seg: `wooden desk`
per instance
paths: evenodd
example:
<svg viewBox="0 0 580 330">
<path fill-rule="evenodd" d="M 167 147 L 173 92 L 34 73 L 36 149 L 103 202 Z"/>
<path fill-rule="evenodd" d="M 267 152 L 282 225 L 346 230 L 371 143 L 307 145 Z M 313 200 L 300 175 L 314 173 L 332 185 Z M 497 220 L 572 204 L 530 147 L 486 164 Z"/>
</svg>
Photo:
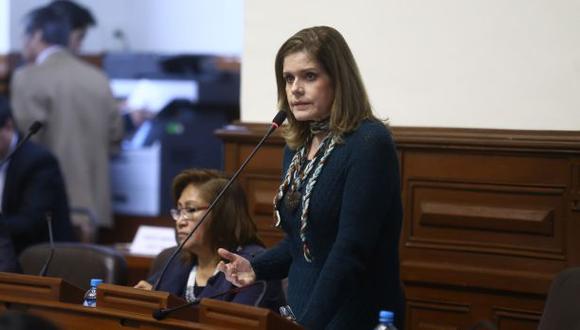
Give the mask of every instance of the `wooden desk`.
<svg viewBox="0 0 580 330">
<path fill-rule="evenodd" d="M 109 308 L 103 308 L 97 307 L 93 308 L 85 307 L 79 304 L 39 301 L 24 298 L 19 301 L 11 301 L 12 304 L 16 303 L 26 307 L 27 312 L 50 320 L 62 329 L 88 329 L 92 330 L 101 329 L 125 329 L 129 328 L 150 329 L 203 329 L 207 330 L 214 329 L 216 330 L 225 328 L 202 324 L 185 320 L 169 319 L 161 321 L 154 320 L 151 316 L 134 313 L 130 313 Z"/>
<path fill-rule="evenodd" d="M 28 313 L 48 319 L 61 329 L 124 329 L 128 328 L 151 329 L 192 329 L 215 330 L 235 329 L 254 330 L 298 330 L 303 328 L 266 309 L 203 298 L 200 304 L 194 307 L 189 306 L 173 313 L 162 320 L 155 320 L 152 315 L 158 308 L 173 308 L 182 305 L 186 301 L 166 292 L 141 290 L 109 284 L 101 284 L 97 290 L 97 307 L 92 308 L 82 306 L 82 290 L 58 278 L 6 273 L 0 273 L 0 313 L 11 309 L 24 310 Z"/>
</svg>

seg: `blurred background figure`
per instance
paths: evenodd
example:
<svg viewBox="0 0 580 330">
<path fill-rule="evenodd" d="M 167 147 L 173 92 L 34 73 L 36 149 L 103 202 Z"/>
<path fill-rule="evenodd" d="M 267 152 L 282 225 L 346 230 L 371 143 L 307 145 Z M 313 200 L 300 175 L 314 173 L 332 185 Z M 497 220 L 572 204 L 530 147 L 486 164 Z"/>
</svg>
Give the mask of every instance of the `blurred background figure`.
<svg viewBox="0 0 580 330">
<path fill-rule="evenodd" d="M 82 241 L 95 241 L 96 224 L 108 226 L 112 223 L 109 169 L 109 159 L 117 150 L 123 135 L 122 119 L 110 90 L 108 80 L 100 70 L 72 55 L 66 48 L 70 39 L 70 23 L 50 4 L 32 11 L 26 17 L 24 56 L 29 63 L 16 71 L 11 82 L 12 104 L 15 118 L 19 128 L 25 130 L 34 120 L 44 124 L 44 128 L 34 139 L 49 148 L 57 157 L 63 170 L 68 195 L 70 199 L 71 210 L 76 210 L 72 217 L 73 223 L 80 229 Z"/>
<path fill-rule="evenodd" d="M 96 19 L 88 9 L 72 1 L 64 0 L 57 0 L 50 3 L 49 7 L 53 8 L 58 14 L 64 17 L 67 21 L 70 29 L 67 47 L 72 53 L 79 53 L 88 29 L 96 25 Z"/>
<path fill-rule="evenodd" d="M 16 256 L 25 248 L 34 244 L 48 241 L 48 233 L 47 216 L 51 215 L 55 241 L 74 241 L 75 237 L 69 217 L 69 210 L 63 178 L 57 161 L 51 153 L 42 147 L 27 141 L 0 169 L 0 271 L 18 271 Z M 14 123 L 11 117 L 8 99 L 0 98 L 0 159 L 4 159 L 8 154 L 14 150 L 20 137 L 17 133 Z"/>
<path fill-rule="evenodd" d="M 158 289 L 176 294 L 190 301 L 199 298 L 208 298 L 235 288 L 216 267 L 220 259 L 217 253 L 218 247 L 227 247 L 250 259 L 265 250 L 263 244 L 257 236 L 257 228 L 249 213 L 246 196 L 240 185 L 234 182 L 198 229 L 186 243 L 177 260 L 173 260 L 163 277 Z M 193 169 L 181 172 L 173 181 L 173 194 L 176 208 L 171 210 L 171 215 L 175 223 L 177 243 L 181 243 L 200 221 L 210 204 L 227 183 L 228 179 L 223 173 L 213 170 Z M 230 293 L 214 298 L 216 299 L 268 308 L 277 311 L 279 307 L 286 304 L 280 281 L 264 281 L 237 293 Z M 160 277 L 159 271 L 146 281 L 141 281 L 134 287 L 150 290 Z"/>
</svg>

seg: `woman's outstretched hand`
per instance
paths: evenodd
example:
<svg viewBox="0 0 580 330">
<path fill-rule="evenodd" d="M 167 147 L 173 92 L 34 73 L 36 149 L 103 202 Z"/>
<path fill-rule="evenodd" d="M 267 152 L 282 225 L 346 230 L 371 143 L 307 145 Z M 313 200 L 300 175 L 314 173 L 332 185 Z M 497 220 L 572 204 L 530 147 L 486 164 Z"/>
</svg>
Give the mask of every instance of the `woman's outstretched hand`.
<svg viewBox="0 0 580 330">
<path fill-rule="evenodd" d="M 147 290 L 151 291 L 152 289 L 152 285 L 149 283 L 143 280 L 142 279 L 139 283 L 134 286 L 134 288 Z"/>
<path fill-rule="evenodd" d="M 217 269 L 225 274 L 226 279 L 233 284 L 238 287 L 249 285 L 255 282 L 256 278 L 256 275 L 248 260 L 223 248 L 219 248 L 218 253 L 222 259 L 226 259 L 229 263 L 224 263 L 224 261 L 220 261 L 217 266 Z"/>
</svg>

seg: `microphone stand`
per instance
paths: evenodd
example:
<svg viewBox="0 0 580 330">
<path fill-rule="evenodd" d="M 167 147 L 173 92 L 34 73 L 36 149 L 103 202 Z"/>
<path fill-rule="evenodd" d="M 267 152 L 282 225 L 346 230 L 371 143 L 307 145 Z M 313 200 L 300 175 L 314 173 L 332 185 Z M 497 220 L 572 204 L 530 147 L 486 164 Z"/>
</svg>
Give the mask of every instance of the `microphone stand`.
<svg viewBox="0 0 580 330">
<path fill-rule="evenodd" d="M 159 286 L 166 271 L 169 265 L 176 256 L 182 249 L 184 245 L 192 236 L 202 224 L 225 192 L 231 185 L 255 154 L 268 137 L 272 134 L 273 131 L 279 127 L 286 117 L 286 113 L 280 110 L 275 117 L 270 128 L 269 129 L 256 146 L 251 153 L 245 160 L 237 171 L 236 171 L 209 206 L 207 210 L 200 220 L 182 242 L 181 242 L 168 259 L 163 268 L 158 278 L 153 287 L 154 291 L 158 290 Z"/>
<path fill-rule="evenodd" d="M 55 249 L 53 236 L 52 223 L 52 217 L 51 213 L 47 213 L 46 217 L 48 225 L 49 233 L 50 250 L 49 255 L 42 268 L 39 273 L 39 276 L 43 277 L 46 276 L 46 275 L 48 271 L 48 267 L 53 257 Z"/>
<path fill-rule="evenodd" d="M 43 125 L 43 124 L 37 121 L 35 121 L 30 127 L 28 132 L 26 136 L 17 143 L 17 144 L 10 154 L 9 154 L 1 161 L 0 162 L 0 168 L 20 149 L 23 144 L 31 138 L 31 136 L 37 133 Z"/>
</svg>

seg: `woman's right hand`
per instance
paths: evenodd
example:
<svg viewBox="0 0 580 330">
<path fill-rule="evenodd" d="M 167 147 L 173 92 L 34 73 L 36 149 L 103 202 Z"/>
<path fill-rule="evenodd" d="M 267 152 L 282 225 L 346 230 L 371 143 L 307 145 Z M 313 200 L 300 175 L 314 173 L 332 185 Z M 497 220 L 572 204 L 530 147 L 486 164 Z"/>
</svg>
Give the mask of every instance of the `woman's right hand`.
<svg viewBox="0 0 580 330">
<path fill-rule="evenodd" d="M 140 280 L 134 287 L 134 288 L 146 290 L 151 291 L 152 289 L 152 285 L 149 283 L 143 280 Z"/>
<path fill-rule="evenodd" d="M 218 254 L 224 259 L 230 262 L 225 264 L 224 261 L 220 261 L 217 266 L 217 269 L 225 274 L 226 279 L 233 284 L 238 287 L 249 285 L 255 282 L 256 278 L 256 275 L 248 260 L 223 248 L 218 248 Z"/>
</svg>

